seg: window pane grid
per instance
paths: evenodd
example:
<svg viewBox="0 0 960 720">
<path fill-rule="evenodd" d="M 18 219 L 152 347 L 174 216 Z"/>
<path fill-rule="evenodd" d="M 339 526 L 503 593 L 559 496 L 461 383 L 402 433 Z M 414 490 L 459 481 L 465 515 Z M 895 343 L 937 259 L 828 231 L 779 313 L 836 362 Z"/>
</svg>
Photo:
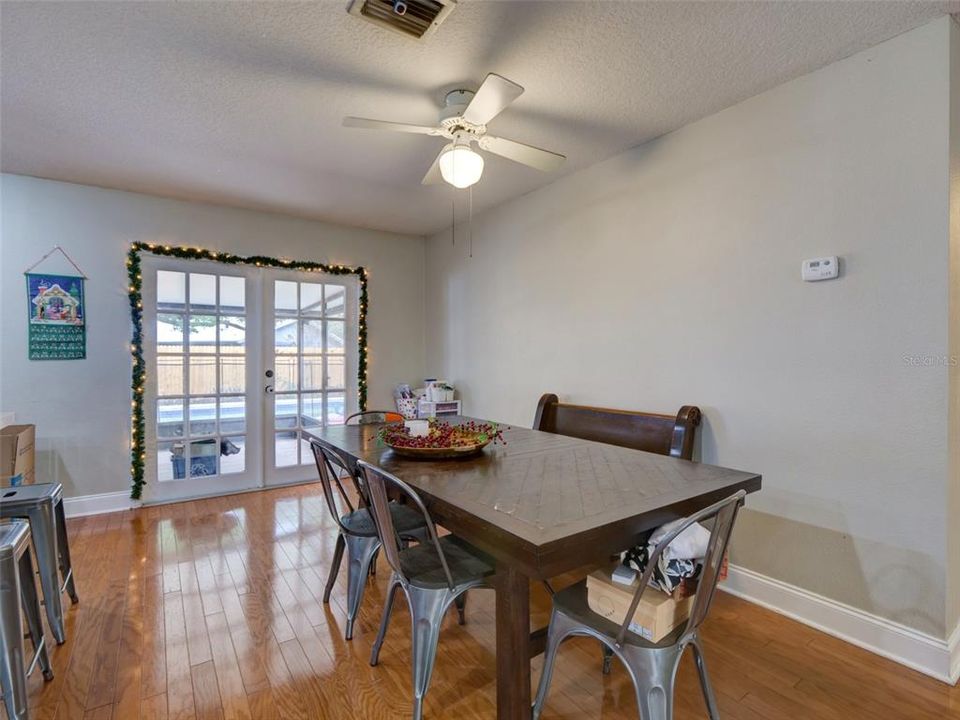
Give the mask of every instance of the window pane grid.
<svg viewBox="0 0 960 720">
<path fill-rule="evenodd" d="M 245 468 L 246 400 L 246 281 L 243 277 L 205 273 L 157 271 L 157 316 L 157 396 L 158 478 L 162 480 L 242 472 Z"/>
<path fill-rule="evenodd" d="M 342 422 L 345 416 L 346 384 L 346 286 L 333 283 L 303 282 L 277 280 L 274 285 L 275 409 L 275 466 L 280 467 L 311 463 L 313 459 L 303 439 L 303 431 Z"/>
</svg>

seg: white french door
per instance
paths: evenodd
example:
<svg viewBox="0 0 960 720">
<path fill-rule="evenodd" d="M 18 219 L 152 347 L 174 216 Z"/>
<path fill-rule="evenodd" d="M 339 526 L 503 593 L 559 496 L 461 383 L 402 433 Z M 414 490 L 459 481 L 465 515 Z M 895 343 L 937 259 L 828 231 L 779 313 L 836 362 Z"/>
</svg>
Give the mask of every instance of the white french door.
<svg viewBox="0 0 960 720">
<path fill-rule="evenodd" d="M 156 502 L 227 493 L 313 479 L 316 470 L 303 431 L 341 422 L 357 405 L 357 324 L 358 286 L 354 276 L 337 276 L 150 256 L 143 261 L 144 351 L 147 370 L 145 413 L 147 445 L 146 500 Z"/>
<path fill-rule="evenodd" d="M 282 270 L 263 270 L 264 307 L 267 308 L 263 346 L 266 431 L 264 447 L 265 485 L 296 482 L 303 476 L 303 467 L 315 463 L 304 433 L 331 424 L 342 424 L 349 413 L 357 408 L 357 323 L 359 291 L 355 276 L 330 276 Z"/>
</svg>

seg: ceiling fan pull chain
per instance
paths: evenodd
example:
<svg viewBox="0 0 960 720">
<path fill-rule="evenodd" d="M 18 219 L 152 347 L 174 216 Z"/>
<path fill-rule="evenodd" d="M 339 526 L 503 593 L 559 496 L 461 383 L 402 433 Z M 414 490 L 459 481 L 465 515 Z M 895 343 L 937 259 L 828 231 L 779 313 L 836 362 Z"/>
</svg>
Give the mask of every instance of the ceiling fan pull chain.
<svg viewBox="0 0 960 720">
<path fill-rule="evenodd" d="M 456 193 L 456 187 L 451 184 L 452 195 L 451 196 L 451 231 L 452 245 L 455 246 L 455 215 Z M 455 156 L 453 159 L 453 166 L 455 170 Z"/>
<path fill-rule="evenodd" d="M 473 244 L 472 221 L 473 199 L 472 195 L 473 193 L 473 187 L 472 184 L 469 188 L 469 204 L 468 227 L 468 236 L 469 256 L 471 259 L 473 255 L 472 250 Z"/>
</svg>

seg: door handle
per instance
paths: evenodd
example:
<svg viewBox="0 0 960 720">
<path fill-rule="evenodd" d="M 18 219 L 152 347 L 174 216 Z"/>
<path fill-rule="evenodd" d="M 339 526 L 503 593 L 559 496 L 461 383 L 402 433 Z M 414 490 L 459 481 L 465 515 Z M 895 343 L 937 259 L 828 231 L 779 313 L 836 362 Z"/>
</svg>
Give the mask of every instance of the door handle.
<svg viewBox="0 0 960 720">
<path fill-rule="evenodd" d="M 271 385 L 266 385 L 264 389 L 265 393 L 269 394 L 273 394 L 274 392 L 274 387 Z"/>
</svg>

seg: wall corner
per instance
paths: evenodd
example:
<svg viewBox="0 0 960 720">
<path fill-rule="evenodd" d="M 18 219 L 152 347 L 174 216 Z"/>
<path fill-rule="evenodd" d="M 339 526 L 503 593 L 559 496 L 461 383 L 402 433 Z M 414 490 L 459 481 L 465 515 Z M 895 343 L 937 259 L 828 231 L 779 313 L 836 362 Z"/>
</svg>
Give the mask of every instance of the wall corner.
<svg viewBox="0 0 960 720">
<path fill-rule="evenodd" d="M 949 474 L 947 486 L 946 569 L 945 627 L 947 631 L 960 626 L 960 22 L 955 14 L 949 24 L 949 146 L 949 186 L 948 190 L 949 202 L 949 296 L 948 331 L 949 353 L 949 415 L 948 420 Z"/>
</svg>

